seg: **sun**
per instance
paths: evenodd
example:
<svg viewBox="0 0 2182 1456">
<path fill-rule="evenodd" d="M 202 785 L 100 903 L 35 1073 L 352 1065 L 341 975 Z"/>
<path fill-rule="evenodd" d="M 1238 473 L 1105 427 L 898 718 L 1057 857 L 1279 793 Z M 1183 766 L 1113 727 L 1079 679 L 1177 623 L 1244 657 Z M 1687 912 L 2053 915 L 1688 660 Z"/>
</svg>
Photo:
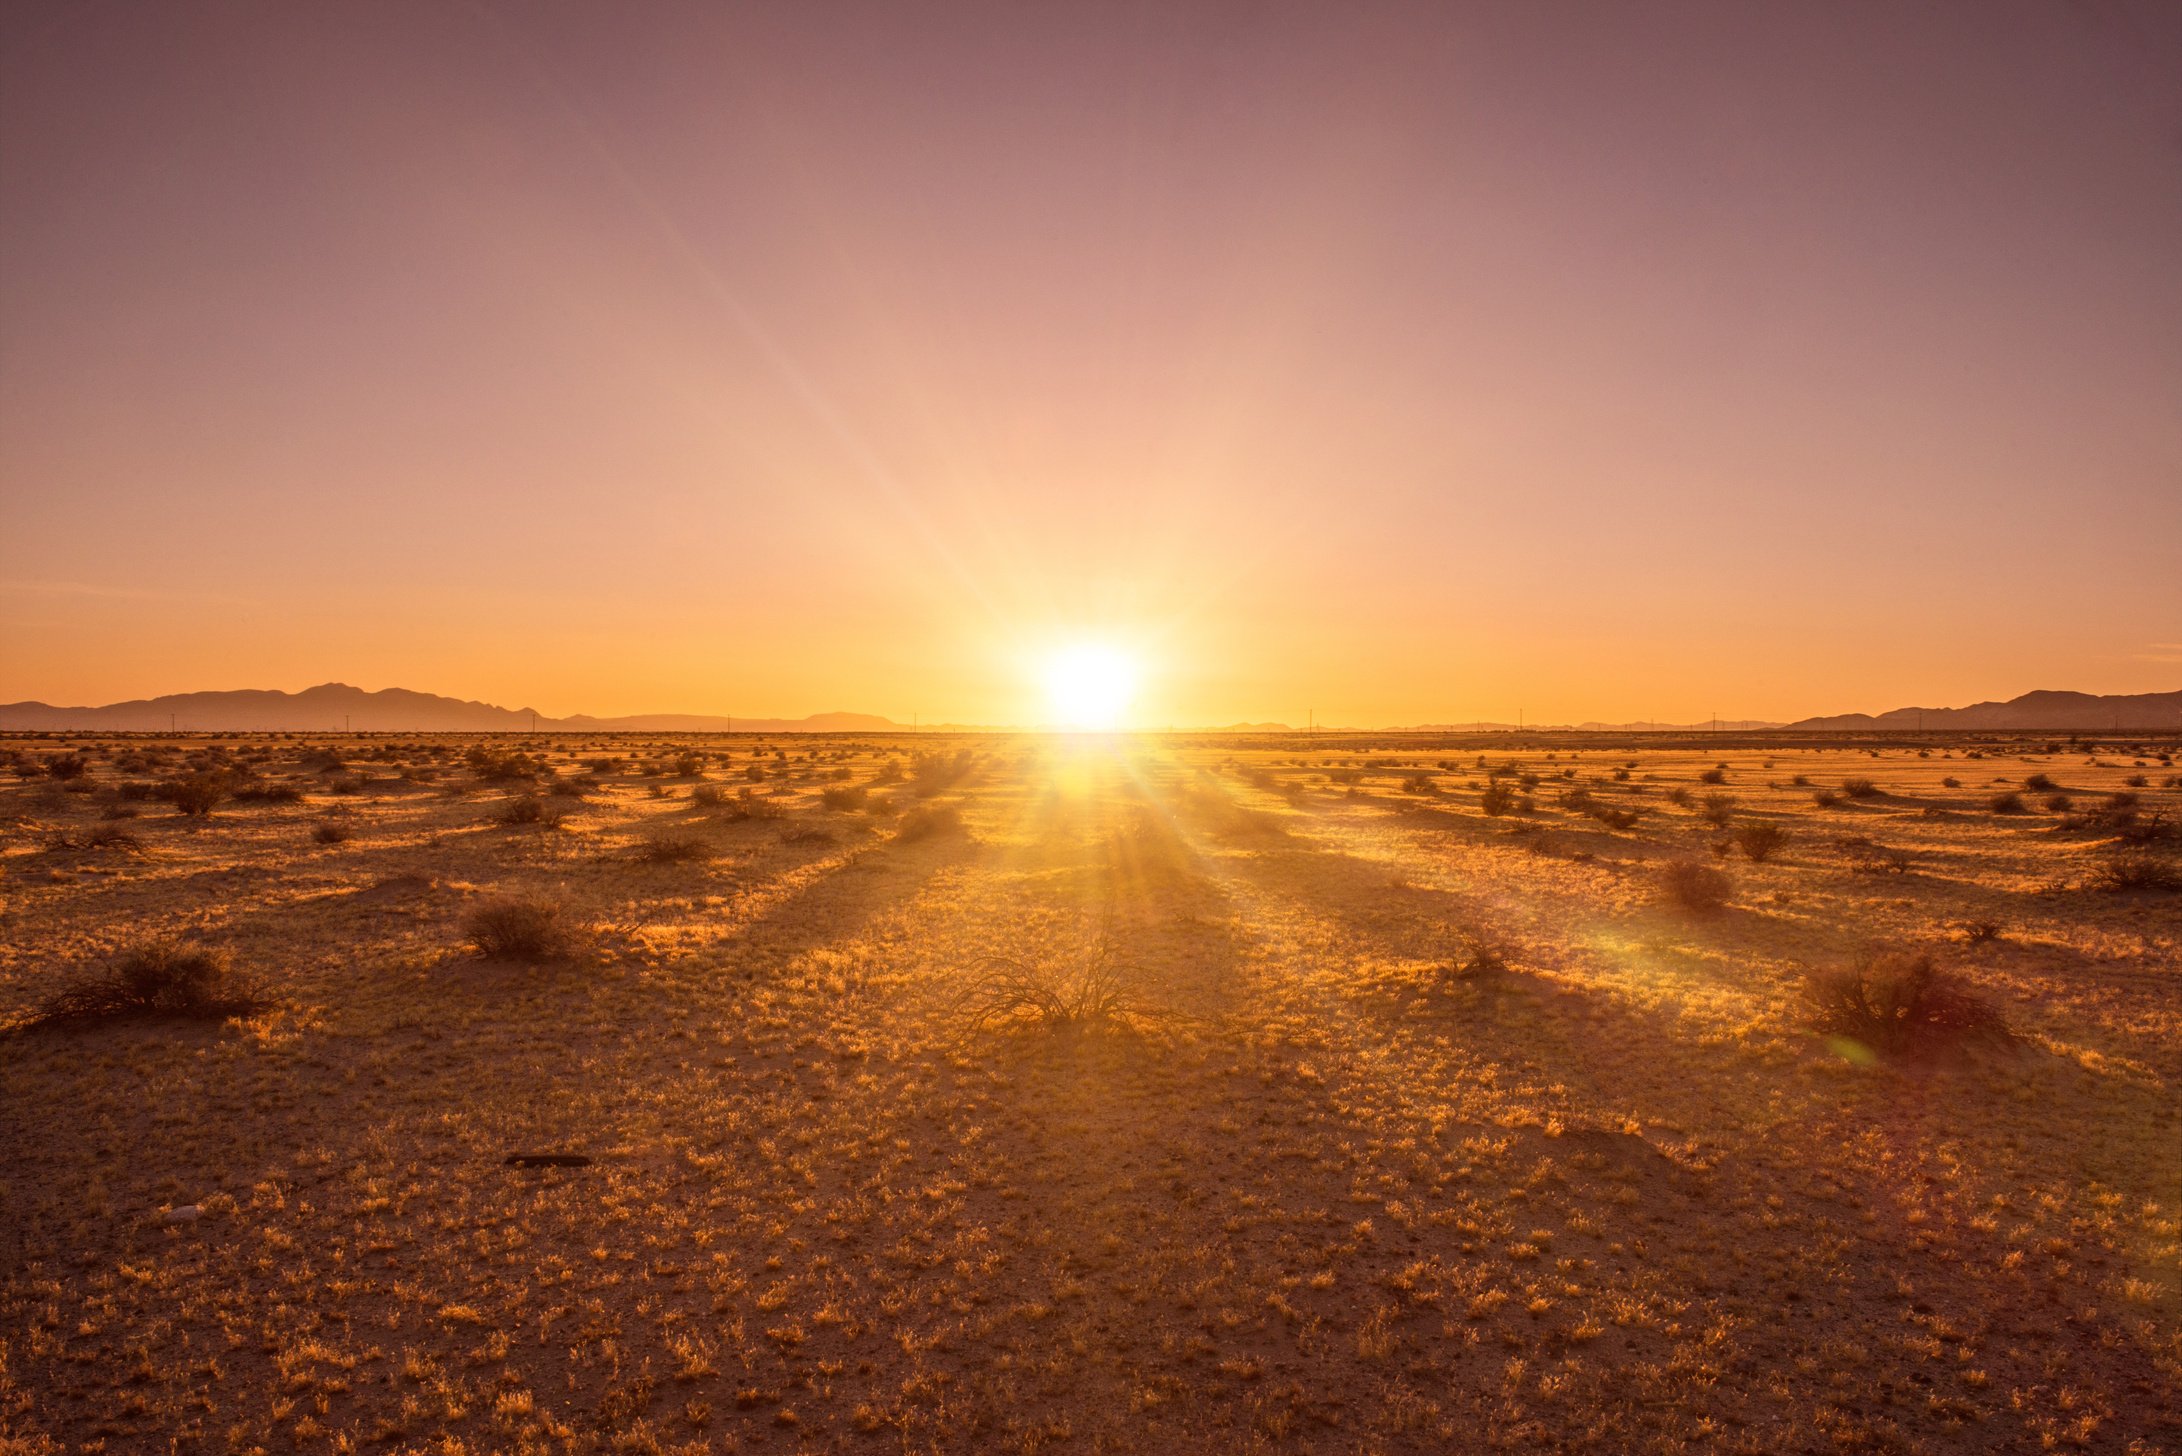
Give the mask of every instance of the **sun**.
<svg viewBox="0 0 2182 1456">
<path fill-rule="evenodd" d="M 1045 658 L 1043 674 L 1051 717 L 1057 726 L 1074 731 L 1097 732 L 1120 728 L 1133 701 L 1141 674 L 1137 661 L 1129 653 L 1108 644 L 1080 643 L 1056 650 Z"/>
</svg>

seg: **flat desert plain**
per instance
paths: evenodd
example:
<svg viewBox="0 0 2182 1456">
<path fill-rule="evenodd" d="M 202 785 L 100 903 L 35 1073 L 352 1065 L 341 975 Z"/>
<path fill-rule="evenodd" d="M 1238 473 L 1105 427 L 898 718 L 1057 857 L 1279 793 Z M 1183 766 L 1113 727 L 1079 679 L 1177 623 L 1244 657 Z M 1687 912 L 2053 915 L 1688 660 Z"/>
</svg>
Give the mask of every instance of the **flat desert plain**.
<svg viewBox="0 0 2182 1456">
<path fill-rule="evenodd" d="M 59 1452 L 2182 1451 L 2182 912 L 2169 827 L 2182 817 L 2172 740 L 1320 736 L 1131 738 L 10 738 L 0 817 L 0 1452 Z"/>
</svg>

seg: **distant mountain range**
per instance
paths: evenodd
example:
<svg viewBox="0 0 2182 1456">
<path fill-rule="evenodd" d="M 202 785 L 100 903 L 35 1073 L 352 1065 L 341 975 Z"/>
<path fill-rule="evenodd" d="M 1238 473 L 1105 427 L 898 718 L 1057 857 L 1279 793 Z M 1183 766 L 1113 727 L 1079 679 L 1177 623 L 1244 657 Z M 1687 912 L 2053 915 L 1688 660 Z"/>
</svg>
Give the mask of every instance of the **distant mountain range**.
<svg viewBox="0 0 2182 1456">
<path fill-rule="evenodd" d="M 2099 695 L 2049 690 L 2030 692 L 2005 702 L 1984 702 L 1961 708 L 1901 708 L 1877 715 L 1849 714 L 1806 719 L 1786 726 L 1794 729 L 1821 731 L 1947 730 L 2056 731 L 2182 730 L 2182 691 L 2131 695 Z"/>
<path fill-rule="evenodd" d="M 792 719 L 665 714 L 604 718 L 581 715 L 563 718 L 397 688 L 371 691 L 332 682 L 295 693 L 268 689 L 185 693 L 94 707 L 55 707 L 37 701 L 0 705 L 0 729 L 54 731 L 274 731 L 455 732 L 567 731 L 590 732 L 884 732 L 902 727 L 883 716 L 842 712 Z"/>
<path fill-rule="evenodd" d="M 371 691 L 333 682 L 297 692 L 250 690 L 187 693 L 93 707 L 57 707 L 34 701 L 0 705 L 0 731 L 219 731 L 496 732 L 891 732 L 906 727 L 883 716 L 835 711 L 797 719 L 661 714 L 608 718 L 580 715 L 562 718 L 397 688 Z M 1984 702 L 1961 708 L 1905 708 L 1875 715 L 1851 714 L 1811 718 L 1788 724 L 1741 719 L 1693 724 L 1587 722 L 1576 727 L 1591 731 L 1691 731 L 1713 727 L 1734 733 L 1779 728 L 1802 731 L 2182 731 L 2182 692 L 2105 696 L 2038 690 L 2005 702 Z M 1481 723 L 1417 725 L 1425 731 L 1513 731 L 1517 724 Z M 1281 723 L 1238 723 L 1220 731 L 1294 731 Z M 963 725 L 927 725 L 942 731 Z M 1531 730 L 1558 725 L 1525 724 Z"/>
</svg>

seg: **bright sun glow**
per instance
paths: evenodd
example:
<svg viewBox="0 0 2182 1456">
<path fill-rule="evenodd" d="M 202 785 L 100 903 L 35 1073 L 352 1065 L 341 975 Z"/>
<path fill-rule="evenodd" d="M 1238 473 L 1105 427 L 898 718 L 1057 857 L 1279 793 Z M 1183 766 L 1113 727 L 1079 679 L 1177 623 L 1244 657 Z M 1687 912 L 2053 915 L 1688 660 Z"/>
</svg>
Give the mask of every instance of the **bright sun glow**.
<svg viewBox="0 0 2182 1456">
<path fill-rule="evenodd" d="M 1132 703 L 1140 675 L 1138 664 L 1129 654 L 1105 644 L 1078 644 L 1055 651 L 1045 660 L 1044 677 L 1050 711 L 1057 726 L 1076 731 L 1106 731 L 1120 727 Z"/>
</svg>

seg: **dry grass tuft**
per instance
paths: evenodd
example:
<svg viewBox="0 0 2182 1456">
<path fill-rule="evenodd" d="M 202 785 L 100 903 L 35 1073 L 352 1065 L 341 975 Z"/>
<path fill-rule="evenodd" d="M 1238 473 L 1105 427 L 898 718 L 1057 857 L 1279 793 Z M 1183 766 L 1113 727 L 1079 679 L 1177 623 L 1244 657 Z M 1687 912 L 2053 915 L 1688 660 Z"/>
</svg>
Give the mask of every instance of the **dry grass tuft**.
<svg viewBox="0 0 2182 1456">
<path fill-rule="evenodd" d="M 680 864 L 706 862 L 716 857 L 716 847 L 701 835 L 685 831 L 664 831 L 649 836 L 638 845 L 636 853 L 641 861 L 652 864 Z"/>
<path fill-rule="evenodd" d="M 1036 965 L 1005 957 L 988 957 L 973 969 L 967 987 L 954 1004 L 968 1031 L 975 1032 L 1018 1023 L 1054 1031 L 1079 1031 L 1130 1027 L 1147 1012 L 1106 944 L 1102 942 L 1079 969 L 1070 970 Z"/>
</svg>

